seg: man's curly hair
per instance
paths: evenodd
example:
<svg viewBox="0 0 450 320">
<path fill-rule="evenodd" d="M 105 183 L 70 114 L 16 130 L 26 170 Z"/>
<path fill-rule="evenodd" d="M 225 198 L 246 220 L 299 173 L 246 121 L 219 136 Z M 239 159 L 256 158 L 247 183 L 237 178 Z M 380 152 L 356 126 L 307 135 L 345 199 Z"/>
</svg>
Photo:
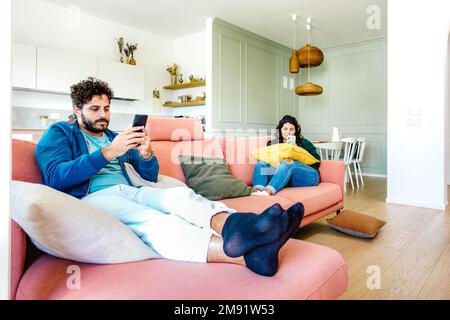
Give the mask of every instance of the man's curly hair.
<svg viewBox="0 0 450 320">
<path fill-rule="evenodd" d="M 109 101 L 113 96 L 113 92 L 107 83 L 96 78 L 92 77 L 89 77 L 85 80 L 83 80 L 71 86 L 71 97 L 73 105 L 77 105 L 81 109 L 85 103 L 89 102 L 93 97 L 97 95 L 100 96 L 104 94 L 108 97 Z"/>
</svg>

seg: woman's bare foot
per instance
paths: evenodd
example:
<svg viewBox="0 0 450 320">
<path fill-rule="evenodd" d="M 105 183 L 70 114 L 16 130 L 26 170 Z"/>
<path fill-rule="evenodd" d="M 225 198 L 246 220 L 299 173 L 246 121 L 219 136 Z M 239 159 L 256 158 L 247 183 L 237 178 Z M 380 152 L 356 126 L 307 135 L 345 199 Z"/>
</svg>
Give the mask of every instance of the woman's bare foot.
<svg viewBox="0 0 450 320">
<path fill-rule="evenodd" d="M 258 190 L 252 193 L 251 194 L 251 195 L 262 196 L 270 196 L 270 194 L 264 190 Z"/>
<path fill-rule="evenodd" d="M 252 193 L 251 194 L 251 195 L 264 196 L 272 196 L 274 195 L 272 191 L 272 190 L 268 189 L 270 188 L 266 188 L 263 190 L 258 190 Z"/>
</svg>

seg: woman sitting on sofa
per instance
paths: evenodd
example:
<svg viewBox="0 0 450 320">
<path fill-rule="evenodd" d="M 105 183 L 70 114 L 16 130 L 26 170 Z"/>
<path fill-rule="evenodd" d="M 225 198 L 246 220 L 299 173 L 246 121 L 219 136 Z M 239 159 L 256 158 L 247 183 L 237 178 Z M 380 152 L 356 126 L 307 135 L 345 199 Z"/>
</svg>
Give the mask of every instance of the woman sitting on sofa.
<svg viewBox="0 0 450 320">
<path fill-rule="evenodd" d="M 305 187 L 318 185 L 319 181 L 319 174 L 318 170 L 321 162 L 309 166 L 298 161 L 290 159 L 284 159 L 280 163 L 278 168 L 274 168 L 269 164 L 262 161 L 258 161 L 254 170 L 253 185 L 256 190 L 252 195 L 274 195 L 286 186 L 293 187 Z M 301 135 L 301 128 L 296 118 L 286 114 L 279 122 L 275 139 L 268 142 L 267 146 L 280 143 L 294 143 L 287 138 L 295 135 L 295 144 L 309 152 L 312 156 L 319 160 L 320 158 L 313 144 Z"/>
</svg>

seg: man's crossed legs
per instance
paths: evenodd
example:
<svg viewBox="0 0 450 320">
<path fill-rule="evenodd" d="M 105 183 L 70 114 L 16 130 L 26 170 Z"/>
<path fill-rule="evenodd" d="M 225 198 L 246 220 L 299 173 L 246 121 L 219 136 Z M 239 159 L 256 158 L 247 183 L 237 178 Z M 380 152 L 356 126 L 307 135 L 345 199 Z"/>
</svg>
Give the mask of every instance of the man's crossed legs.
<svg viewBox="0 0 450 320">
<path fill-rule="evenodd" d="M 279 204 L 273 205 L 260 214 L 248 213 L 239 213 L 220 202 L 206 199 L 187 187 L 179 187 L 166 189 L 146 187 L 137 188 L 125 185 L 119 185 L 99 191 L 89 195 L 82 200 L 111 213 L 126 225 L 150 247 L 162 257 L 168 259 L 193 262 L 211 262 L 234 263 L 242 265 L 261 275 L 271 276 L 275 274 L 278 268 L 278 251 L 293 234 L 297 231 L 304 213 L 303 204 L 297 203 L 287 210 L 283 210 Z"/>
</svg>

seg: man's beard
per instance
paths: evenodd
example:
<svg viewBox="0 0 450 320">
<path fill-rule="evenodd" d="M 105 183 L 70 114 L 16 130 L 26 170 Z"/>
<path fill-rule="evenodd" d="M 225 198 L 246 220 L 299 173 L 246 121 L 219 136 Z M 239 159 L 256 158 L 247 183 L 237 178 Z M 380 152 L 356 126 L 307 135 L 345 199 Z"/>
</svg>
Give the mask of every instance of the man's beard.
<svg viewBox="0 0 450 320">
<path fill-rule="evenodd" d="M 109 124 L 109 121 L 106 119 L 105 118 L 96 120 L 97 121 L 93 122 L 89 120 L 84 116 L 83 112 L 81 112 L 81 119 L 86 130 L 87 130 L 94 133 L 100 133 L 104 132 L 107 128 Z M 99 122 L 106 122 L 106 125 L 104 129 L 101 129 L 94 127 L 94 125 Z"/>
</svg>

